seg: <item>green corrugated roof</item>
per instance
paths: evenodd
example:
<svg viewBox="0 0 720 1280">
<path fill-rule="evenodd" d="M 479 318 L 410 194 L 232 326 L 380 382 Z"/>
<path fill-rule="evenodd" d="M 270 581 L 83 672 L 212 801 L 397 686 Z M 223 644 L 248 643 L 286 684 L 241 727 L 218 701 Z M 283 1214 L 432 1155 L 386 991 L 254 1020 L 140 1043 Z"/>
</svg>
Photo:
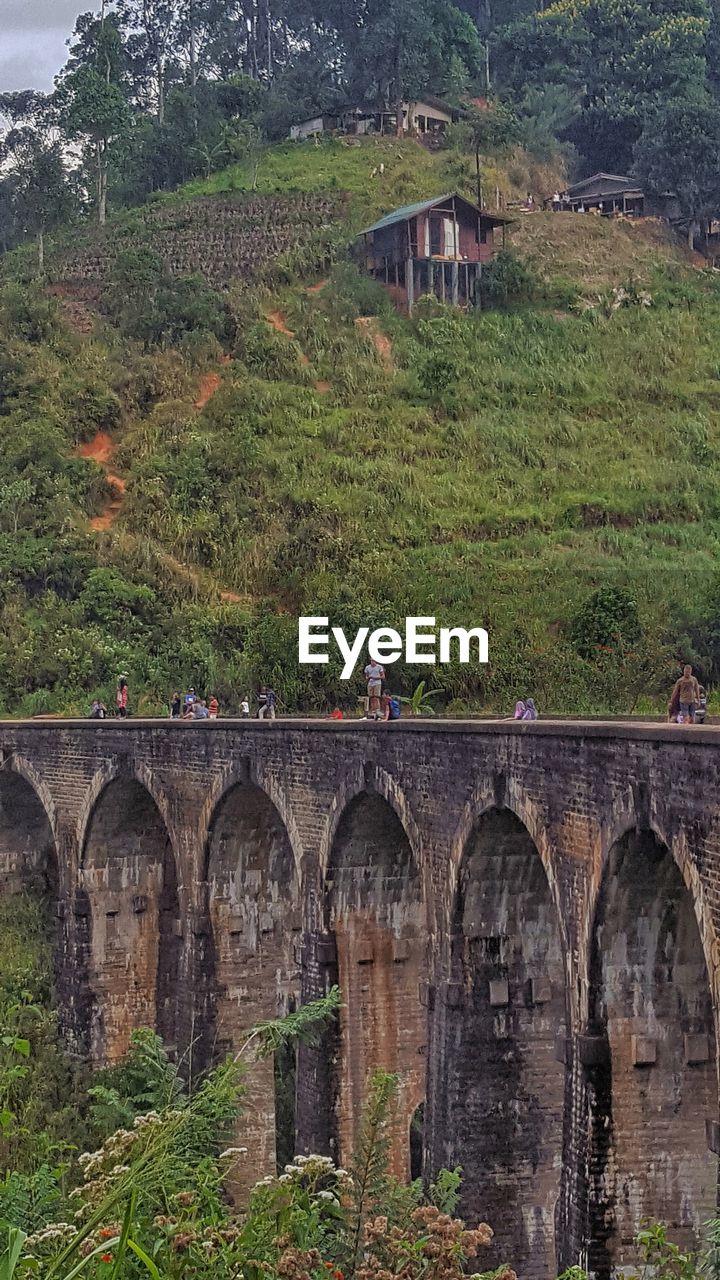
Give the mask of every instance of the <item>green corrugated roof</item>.
<svg viewBox="0 0 720 1280">
<path fill-rule="evenodd" d="M 465 197 L 456 192 L 450 192 L 430 199 L 401 207 L 386 215 L 370 226 L 360 231 L 357 235 L 366 235 L 385 228 L 398 222 L 404 221 L 437 205 L 454 198 L 461 200 L 472 208 L 478 208 Z M 482 216 L 498 225 L 510 224 L 513 220 L 498 214 L 492 214 L 485 210 L 478 209 L 478 213 L 482 212 Z"/>
<path fill-rule="evenodd" d="M 362 235 L 371 233 L 391 225 L 396 222 L 403 221 L 420 213 L 445 200 L 451 199 L 454 193 L 447 194 L 434 197 L 427 200 L 401 207 L 393 211 L 359 233 Z"/>
</svg>

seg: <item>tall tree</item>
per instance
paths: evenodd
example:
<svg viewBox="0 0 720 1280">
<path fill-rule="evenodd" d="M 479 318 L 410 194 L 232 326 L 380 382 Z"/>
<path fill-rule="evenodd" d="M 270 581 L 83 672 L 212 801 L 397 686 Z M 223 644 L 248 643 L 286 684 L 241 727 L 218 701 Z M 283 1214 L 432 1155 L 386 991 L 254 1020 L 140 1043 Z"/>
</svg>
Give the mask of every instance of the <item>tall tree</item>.
<svg viewBox="0 0 720 1280">
<path fill-rule="evenodd" d="M 154 109 L 160 124 L 164 122 L 167 90 L 173 64 L 177 66 L 180 49 L 182 23 L 185 16 L 182 0 L 117 0 L 116 10 L 117 20 L 124 35 L 130 76 L 141 92 L 146 89 L 149 99 L 146 105 Z"/>
<path fill-rule="evenodd" d="M 14 179 L 13 198 L 16 227 L 21 235 L 37 237 L 39 272 L 44 270 L 44 249 L 46 233 L 63 221 L 72 207 L 61 143 L 47 140 L 40 132 L 24 126 L 9 131 L 0 146 L 0 158 L 5 160 L 8 173 Z"/>
<path fill-rule="evenodd" d="M 632 162 L 632 150 L 647 121 L 672 97 L 698 100 L 703 91 L 706 70 L 705 51 L 710 16 L 707 0 L 653 0 L 652 5 L 634 0 L 559 0 L 538 17 L 538 28 L 553 25 L 567 40 L 567 50 L 576 58 L 579 77 L 585 88 L 577 142 L 592 167 L 626 170 Z"/>
<path fill-rule="evenodd" d="M 709 99 L 699 103 L 676 100 L 668 104 L 658 116 L 650 120 L 636 148 L 635 172 L 649 189 L 659 194 L 671 191 L 676 195 L 688 227 L 688 241 L 691 248 L 702 223 L 717 216 L 720 211 L 720 107 Z"/>
<path fill-rule="evenodd" d="M 46 233 L 66 217 L 72 207 L 62 142 L 56 127 L 56 114 L 52 99 L 41 93 L 28 90 L 14 93 L 0 94 L 0 114 L 12 123 L 0 141 L 0 159 L 7 176 L 6 194 L 12 201 L 13 218 L 16 235 L 37 237 L 39 270 L 44 269 L 44 243 Z"/>
<path fill-rule="evenodd" d="M 442 87 L 452 58 L 463 65 L 471 76 L 478 75 L 481 58 L 480 43 L 474 25 L 468 16 L 447 0 L 362 0 L 353 0 L 339 21 L 347 53 L 347 77 L 351 92 L 361 100 L 380 99 L 396 113 L 398 134 L 402 131 L 402 104 L 414 96 Z"/>
</svg>

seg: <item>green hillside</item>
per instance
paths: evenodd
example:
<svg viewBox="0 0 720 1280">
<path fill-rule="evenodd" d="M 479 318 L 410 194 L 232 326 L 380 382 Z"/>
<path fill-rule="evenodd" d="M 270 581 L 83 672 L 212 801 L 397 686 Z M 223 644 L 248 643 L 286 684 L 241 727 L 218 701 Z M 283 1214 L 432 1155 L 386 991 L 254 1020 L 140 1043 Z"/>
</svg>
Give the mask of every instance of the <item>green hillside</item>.
<svg viewBox="0 0 720 1280">
<path fill-rule="evenodd" d="M 508 713 L 517 694 L 533 692 L 544 712 L 596 712 L 661 707 L 677 656 L 692 654 L 707 679 L 714 678 L 720 446 L 720 285 L 656 224 L 631 225 L 565 215 L 522 214 L 486 311 L 466 316 L 432 304 L 404 320 L 345 257 L 344 247 L 360 219 L 415 195 L 461 184 L 471 161 L 393 141 L 365 146 L 283 146 L 260 157 L 256 195 L 348 190 L 350 204 L 331 246 L 337 260 L 320 276 L 311 257 L 287 266 L 283 279 L 232 283 L 224 293 L 167 274 L 148 241 L 133 245 L 133 214 L 114 225 L 122 244 L 106 279 L 90 291 L 61 284 L 62 244 L 48 263 L 54 298 L 35 284 L 7 282 L 0 292 L 0 553 L 3 567 L 0 702 L 5 713 L 83 710 L 91 694 L 109 697 L 118 672 L 128 672 L 135 709 L 159 709 L 174 686 L 187 683 L 217 694 L 228 709 L 261 680 L 273 681 L 288 711 L 354 705 L 358 687 L 338 685 L 338 667 L 297 667 L 296 616 L 325 613 L 348 630 L 430 612 L 444 625 L 485 624 L 491 633 L 491 667 L 448 669 L 437 679 L 449 710 Z M 243 190 L 247 175 L 235 168 L 180 192 L 179 200 Z M 406 693 L 428 672 L 395 668 L 393 681 Z M 26 251 L 7 260 L 6 274 L 26 270 Z M 369 178 L 382 154 L 386 172 Z"/>
<path fill-rule="evenodd" d="M 433 151 L 411 138 L 325 138 L 302 143 L 288 142 L 265 148 L 238 163 L 211 175 L 208 179 L 192 181 L 165 199 L 172 202 L 188 197 L 254 191 L 268 195 L 292 191 L 315 192 L 342 191 L 348 193 L 352 224 L 356 230 L 390 208 L 451 190 L 462 190 L 474 199 L 478 193 L 475 158 L 456 147 Z M 483 157 L 482 174 L 485 190 L 509 198 L 524 198 L 528 191 L 549 195 L 560 180 L 557 161 L 554 166 L 540 164 L 519 147 L 503 160 Z"/>
</svg>

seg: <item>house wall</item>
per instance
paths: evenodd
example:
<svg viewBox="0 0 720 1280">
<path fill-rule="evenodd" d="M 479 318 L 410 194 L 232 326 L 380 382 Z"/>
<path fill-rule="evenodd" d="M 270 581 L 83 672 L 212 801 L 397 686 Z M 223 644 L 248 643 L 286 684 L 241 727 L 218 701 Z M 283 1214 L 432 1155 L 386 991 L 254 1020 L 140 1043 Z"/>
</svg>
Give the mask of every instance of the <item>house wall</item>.
<svg viewBox="0 0 720 1280">
<path fill-rule="evenodd" d="M 476 217 L 465 214 L 458 213 L 458 248 L 459 256 L 471 262 L 479 262 L 488 261 L 494 254 L 495 248 L 492 230 L 488 230 L 488 241 L 484 244 L 478 244 L 475 237 L 476 229 Z M 433 210 L 418 216 L 418 257 L 425 257 L 426 231 L 426 225 Z"/>
<path fill-rule="evenodd" d="M 432 122 L 440 121 L 445 125 L 452 123 L 452 117 L 450 113 L 422 101 L 418 101 L 409 104 L 407 108 L 410 121 L 410 127 L 414 129 L 418 128 L 418 117 L 423 116 Z"/>
<path fill-rule="evenodd" d="M 291 140 L 303 140 L 315 134 L 324 132 L 325 124 L 324 117 L 320 116 L 314 118 L 292 126 L 290 132 L 290 136 Z"/>
</svg>

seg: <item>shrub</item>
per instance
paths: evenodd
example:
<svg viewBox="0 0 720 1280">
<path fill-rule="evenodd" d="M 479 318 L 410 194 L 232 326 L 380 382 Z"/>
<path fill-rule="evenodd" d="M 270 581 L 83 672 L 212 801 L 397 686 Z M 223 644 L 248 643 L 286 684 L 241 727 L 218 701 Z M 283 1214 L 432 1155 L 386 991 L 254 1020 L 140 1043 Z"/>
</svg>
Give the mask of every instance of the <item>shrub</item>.
<svg viewBox="0 0 720 1280">
<path fill-rule="evenodd" d="M 482 307 L 506 308 L 515 303 L 531 300 L 538 291 L 539 283 L 530 266 L 510 250 L 502 249 L 482 270 L 479 287 L 479 300 Z"/>
</svg>

